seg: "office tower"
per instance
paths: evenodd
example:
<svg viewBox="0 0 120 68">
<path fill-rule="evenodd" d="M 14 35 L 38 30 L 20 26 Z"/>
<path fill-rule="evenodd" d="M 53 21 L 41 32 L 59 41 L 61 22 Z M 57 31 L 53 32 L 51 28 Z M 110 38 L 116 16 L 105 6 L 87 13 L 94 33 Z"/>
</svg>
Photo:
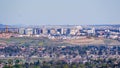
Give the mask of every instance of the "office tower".
<svg viewBox="0 0 120 68">
<path fill-rule="evenodd" d="M 57 30 L 57 34 L 61 34 L 61 28 L 58 28 Z"/>
<path fill-rule="evenodd" d="M 91 31 L 92 34 L 95 34 L 95 28 L 93 27 Z"/>
<path fill-rule="evenodd" d="M 27 35 L 32 35 L 33 33 L 33 29 L 32 28 L 29 28 L 25 29 L 26 36 Z"/>
<path fill-rule="evenodd" d="M 51 28 L 50 30 L 50 34 L 54 34 L 53 35 L 57 33 L 55 28 Z"/>
<path fill-rule="evenodd" d="M 65 35 L 69 35 L 70 33 L 70 29 L 68 28 L 63 28 L 62 30 L 62 34 Z"/>
<path fill-rule="evenodd" d="M 75 28 L 71 28 L 70 31 L 70 35 L 77 35 L 75 34 L 79 31 Z"/>
<path fill-rule="evenodd" d="M 18 28 L 14 28 L 14 32 L 17 33 L 19 33 L 19 29 Z"/>
<path fill-rule="evenodd" d="M 87 29 L 88 36 L 95 36 L 95 28 L 94 27 L 92 28 L 88 30 Z"/>
<path fill-rule="evenodd" d="M 61 28 L 61 33 L 62 35 L 66 33 L 65 28 Z"/>
<path fill-rule="evenodd" d="M 119 28 L 119 33 L 120 31 L 120 26 Z"/>
<path fill-rule="evenodd" d="M 33 35 L 36 35 L 37 33 L 36 28 L 33 28 Z"/>
<path fill-rule="evenodd" d="M 80 36 L 78 35 L 80 35 L 80 30 L 84 29 L 83 28 L 82 26 L 76 26 L 76 35 Z"/>
<path fill-rule="evenodd" d="M 41 34 L 42 29 L 38 28 L 36 28 L 36 34 L 39 35 Z"/>
<path fill-rule="evenodd" d="M 19 28 L 18 31 L 19 34 L 25 34 L 25 28 Z"/>
<path fill-rule="evenodd" d="M 42 34 L 46 35 L 47 33 L 48 35 L 48 30 L 46 28 L 42 28 L 41 33 Z"/>
<path fill-rule="evenodd" d="M 70 34 L 70 29 L 66 28 L 59 28 L 58 30 L 57 28 L 57 33 L 62 35 L 66 35 Z"/>
<path fill-rule="evenodd" d="M 50 29 L 47 29 L 47 33 L 50 34 Z"/>
</svg>

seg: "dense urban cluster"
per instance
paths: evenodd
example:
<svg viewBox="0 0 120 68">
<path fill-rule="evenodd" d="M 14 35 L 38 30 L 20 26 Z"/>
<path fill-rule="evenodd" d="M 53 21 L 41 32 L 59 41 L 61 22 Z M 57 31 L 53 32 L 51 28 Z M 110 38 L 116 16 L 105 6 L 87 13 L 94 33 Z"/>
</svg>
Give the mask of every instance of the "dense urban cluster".
<svg viewBox="0 0 120 68">
<path fill-rule="evenodd" d="M 51 39 L 67 39 L 82 38 L 89 37 L 93 36 L 91 37 L 106 38 L 115 39 L 120 40 L 120 27 L 119 25 L 113 26 L 115 25 L 106 26 L 108 25 L 104 26 L 86 26 L 88 27 L 84 26 L 74 26 L 70 25 L 72 26 L 49 26 L 33 27 L 21 27 L 13 28 L 15 27 L 10 28 L 6 27 L 7 28 L 0 28 L 0 33 L 1 31 L 0 38 L 6 38 L 4 37 L 8 38 L 12 36 L 15 37 L 40 37 L 42 36 L 47 37 Z M 6 34 L 6 33 L 3 32 L 10 32 Z"/>
</svg>

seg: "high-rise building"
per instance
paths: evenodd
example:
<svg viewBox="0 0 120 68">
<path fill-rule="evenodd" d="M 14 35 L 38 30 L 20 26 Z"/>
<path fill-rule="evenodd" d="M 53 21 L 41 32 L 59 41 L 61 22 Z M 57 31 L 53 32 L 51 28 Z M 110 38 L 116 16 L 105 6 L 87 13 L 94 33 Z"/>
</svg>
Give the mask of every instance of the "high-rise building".
<svg viewBox="0 0 120 68">
<path fill-rule="evenodd" d="M 120 26 L 119 28 L 119 33 L 120 31 Z"/>
<path fill-rule="evenodd" d="M 65 28 L 61 28 L 61 34 L 63 34 L 61 35 L 66 34 L 66 32 Z"/>
<path fill-rule="evenodd" d="M 19 28 L 18 32 L 19 31 L 18 33 L 21 34 L 25 34 L 25 28 Z"/>
<path fill-rule="evenodd" d="M 33 33 L 33 29 L 31 28 L 27 28 L 26 30 L 25 28 L 25 33 L 28 35 L 32 35 Z"/>
<path fill-rule="evenodd" d="M 88 36 L 95 36 L 95 28 L 94 27 L 92 28 L 88 30 L 87 29 Z"/>
<path fill-rule="evenodd" d="M 50 29 L 47 29 L 47 33 L 50 34 Z"/>
<path fill-rule="evenodd" d="M 50 30 L 50 34 L 54 34 L 52 35 L 57 34 L 56 30 L 57 29 L 53 28 L 51 29 Z"/>
<path fill-rule="evenodd" d="M 91 31 L 92 34 L 95 34 L 95 28 L 93 27 Z"/>
<path fill-rule="evenodd" d="M 48 30 L 45 28 L 44 27 L 41 31 L 41 33 L 45 35 L 48 34 Z"/>
<path fill-rule="evenodd" d="M 36 34 L 39 35 L 41 34 L 42 29 L 38 28 L 36 28 Z"/>
<path fill-rule="evenodd" d="M 72 28 L 70 31 L 70 35 L 77 35 L 75 34 L 79 31 L 75 28 Z"/>
<path fill-rule="evenodd" d="M 62 34 L 61 31 L 62 33 L 62 29 L 60 28 L 57 29 L 57 34 Z"/>
<path fill-rule="evenodd" d="M 66 35 L 69 35 L 70 33 L 70 29 L 68 27 L 66 30 Z"/>
<path fill-rule="evenodd" d="M 57 32 L 57 34 L 66 35 L 70 34 L 70 29 L 68 28 L 60 28 L 56 30 Z"/>
<path fill-rule="evenodd" d="M 33 35 L 36 35 L 37 33 L 36 28 L 33 28 Z"/>
</svg>

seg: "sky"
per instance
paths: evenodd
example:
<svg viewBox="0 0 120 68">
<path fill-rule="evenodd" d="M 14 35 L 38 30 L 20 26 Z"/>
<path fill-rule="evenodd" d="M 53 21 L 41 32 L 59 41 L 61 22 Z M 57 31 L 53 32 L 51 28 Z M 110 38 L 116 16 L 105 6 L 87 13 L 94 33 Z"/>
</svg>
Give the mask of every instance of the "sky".
<svg viewBox="0 0 120 68">
<path fill-rule="evenodd" d="M 18 25 L 84 25 L 107 24 L 120 24 L 120 0 L 0 0 L 0 22 L 1 24 Z"/>
</svg>

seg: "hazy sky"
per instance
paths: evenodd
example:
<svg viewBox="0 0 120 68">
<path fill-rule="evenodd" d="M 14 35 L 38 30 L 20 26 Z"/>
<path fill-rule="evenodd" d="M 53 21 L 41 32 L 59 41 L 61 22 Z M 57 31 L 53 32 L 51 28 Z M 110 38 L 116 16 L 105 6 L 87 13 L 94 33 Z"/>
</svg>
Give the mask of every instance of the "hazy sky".
<svg viewBox="0 0 120 68">
<path fill-rule="evenodd" d="M 10 24 L 14 25 L 18 24 L 35 25 L 68 25 L 76 25 L 93 24 L 120 24 L 120 0 L 0 0 L 0 23 L 5 24 Z"/>
</svg>

